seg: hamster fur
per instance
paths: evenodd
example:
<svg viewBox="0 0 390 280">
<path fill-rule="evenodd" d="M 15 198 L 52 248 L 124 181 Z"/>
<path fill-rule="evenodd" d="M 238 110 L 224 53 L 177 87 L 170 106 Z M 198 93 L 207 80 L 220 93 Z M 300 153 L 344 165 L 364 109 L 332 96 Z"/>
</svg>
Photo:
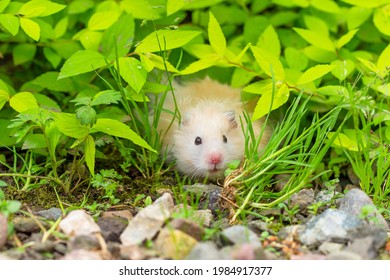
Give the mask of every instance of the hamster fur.
<svg viewBox="0 0 390 280">
<path fill-rule="evenodd" d="M 240 116 L 244 121 L 243 114 L 246 105 L 241 102 L 240 89 L 236 89 L 205 77 L 205 79 L 183 85 L 173 83 L 175 97 L 177 106 L 181 116 L 181 124 L 176 118 L 172 124 L 173 114 L 162 111 L 157 129 L 162 139 L 162 154 L 168 153 L 168 161 L 174 160 L 179 171 L 191 177 L 215 180 L 224 177 L 223 173 L 227 167 L 227 163 L 233 160 L 240 160 L 244 159 L 245 139 L 241 125 Z M 172 94 L 168 93 L 164 102 L 164 109 L 171 112 L 175 112 L 175 104 Z M 252 123 L 255 135 L 259 135 L 264 123 L 260 120 Z M 269 132 L 266 128 L 259 146 L 259 151 L 264 147 L 268 139 Z"/>
</svg>

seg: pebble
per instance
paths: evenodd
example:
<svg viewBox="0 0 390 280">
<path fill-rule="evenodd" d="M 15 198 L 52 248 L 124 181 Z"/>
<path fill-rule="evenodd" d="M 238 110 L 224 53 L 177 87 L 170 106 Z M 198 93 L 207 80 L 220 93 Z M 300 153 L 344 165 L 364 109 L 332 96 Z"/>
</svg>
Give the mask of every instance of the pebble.
<svg viewBox="0 0 390 280">
<path fill-rule="evenodd" d="M 235 225 L 233 226 L 225 229 L 221 232 L 221 236 L 226 240 L 232 244 L 239 245 L 246 244 L 250 244 L 257 247 L 262 247 L 261 242 L 260 242 L 258 237 L 253 231 L 246 227 L 241 225 Z"/>
<path fill-rule="evenodd" d="M 221 253 L 218 249 L 215 243 L 211 241 L 208 241 L 204 242 L 200 242 L 195 245 L 190 252 L 186 257 L 186 259 L 191 260 L 218 260 L 223 259 L 223 257 Z"/>
<path fill-rule="evenodd" d="M 62 212 L 60 208 L 56 208 L 55 207 L 45 210 L 43 210 L 36 212 L 36 216 L 37 215 L 44 218 L 49 220 L 54 221 L 58 220 L 62 216 Z"/>
<path fill-rule="evenodd" d="M 103 212 L 101 217 L 104 218 L 112 217 L 116 217 L 125 218 L 123 219 L 131 220 L 133 217 L 132 213 L 128 210 L 119 210 L 117 211 L 111 211 Z"/>
<path fill-rule="evenodd" d="M 299 237 L 302 243 L 308 246 L 317 246 L 324 242 L 330 241 L 337 242 L 345 242 L 350 239 L 350 234 L 353 230 L 362 226 L 362 222 L 358 218 L 338 209 L 328 209 L 318 216 L 317 216 L 312 219 L 306 224 L 303 233 Z"/>
<path fill-rule="evenodd" d="M 359 189 L 355 188 L 348 191 L 348 192 L 342 200 L 340 205 L 339 209 L 344 211 L 350 214 L 358 217 L 361 213 L 363 207 L 368 206 L 372 207 L 372 213 L 368 215 L 368 223 L 372 225 L 380 226 L 386 229 L 389 229 L 389 226 L 386 221 L 380 213 L 373 203 L 371 199 L 366 193 Z"/>
<path fill-rule="evenodd" d="M 128 220 L 125 218 L 120 217 L 116 216 L 109 217 L 105 216 L 107 217 L 100 217 L 97 222 L 97 223 L 101 230 L 101 233 L 106 242 L 111 241 L 116 242 L 120 242 L 120 235 L 124 230 L 128 224 Z"/>
<path fill-rule="evenodd" d="M 152 204 L 148 206 L 140 211 L 129 223 L 125 230 L 124 230 L 120 236 L 120 240 L 123 245 L 136 245 L 142 243 L 144 240 L 151 239 L 155 236 L 165 222 L 171 215 L 174 207 L 172 195 L 165 193 Z"/>
<path fill-rule="evenodd" d="M 222 190 L 223 189 L 219 186 L 212 184 L 198 184 L 200 183 L 192 185 L 187 185 L 183 186 L 183 189 L 188 192 L 197 195 L 202 196 L 203 199 L 201 199 L 199 205 L 199 209 L 204 209 L 206 208 L 210 210 L 213 214 L 217 214 L 221 211 L 219 206 L 220 194 Z"/>
<path fill-rule="evenodd" d="M 291 208 L 297 205 L 299 206 L 300 213 L 306 214 L 308 209 L 307 207 L 311 205 L 315 202 L 315 197 L 313 189 L 302 189 L 297 193 L 293 194 L 290 199 L 289 204 Z"/>
<path fill-rule="evenodd" d="M 7 241 L 8 229 L 8 223 L 7 219 L 4 215 L 0 213 L 0 249 L 5 245 Z"/>
<path fill-rule="evenodd" d="M 186 258 L 193 248 L 198 242 L 198 241 L 189 235 L 179 230 L 171 229 L 164 228 L 159 234 L 154 244 L 156 249 L 160 254 L 166 258 L 180 260 Z"/>
<path fill-rule="evenodd" d="M 69 236 L 85 235 L 89 235 L 100 231 L 99 226 L 95 222 L 92 217 L 82 210 L 75 210 L 71 212 L 60 222 L 59 227 L 63 232 Z"/>
<path fill-rule="evenodd" d="M 197 240 L 197 242 L 201 240 L 204 233 L 203 227 L 202 229 L 199 225 L 199 224 L 191 220 L 182 218 L 172 220 L 169 224 L 169 227 L 179 230 L 191 236 Z"/>
<path fill-rule="evenodd" d="M 193 213 L 192 218 L 193 219 L 198 222 L 202 224 L 204 225 L 202 226 L 208 227 L 210 226 L 214 218 L 214 217 L 211 210 L 207 209 L 203 210 L 198 210 Z"/>
<path fill-rule="evenodd" d="M 17 232 L 28 233 L 39 232 L 41 229 L 38 224 L 37 221 L 32 218 L 28 217 L 16 217 L 13 221 L 14 227 Z"/>
<path fill-rule="evenodd" d="M 87 250 L 98 250 L 102 249 L 97 238 L 93 235 L 78 235 L 76 236 L 71 238 L 71 239 L 68 245 L 68 249 L 71 250 L 76 250 L 80 249 Z"/>
<path fill-rule="evenodd" d="M 331 242 L 325 242 L 321 244 L 318 249 L 320 252 L 326 255 L 327 255 L 340 252 L 344 247 L 344 245 L 339 243 Z"/>
</svg>

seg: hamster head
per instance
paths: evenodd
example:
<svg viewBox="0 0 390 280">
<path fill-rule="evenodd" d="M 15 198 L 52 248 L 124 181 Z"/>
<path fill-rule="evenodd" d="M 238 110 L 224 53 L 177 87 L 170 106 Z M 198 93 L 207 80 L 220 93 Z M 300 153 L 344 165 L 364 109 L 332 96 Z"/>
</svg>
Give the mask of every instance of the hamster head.
<svg viewBox="0 0 390 280">
<path fill-rule="evenodd" d="M 214 180 L 224 177 L 224 171 L 227 167 L 227 163 L 233 160 L 241 160 L 244 156 L 244 138 L 241 127 L 236 119 L 234 111 L 225 111 L 227 112 L 218 111 L 218 104 L 213 106 L 205 107 L 200 106 L 195 108 L 189 112 L 184 113 L 184 117 L 180 125 L 174 135 L 174 141 L 173 152 L 176 162 L 177 169 L 190 177 L 207 178 Z"/>
</svg>

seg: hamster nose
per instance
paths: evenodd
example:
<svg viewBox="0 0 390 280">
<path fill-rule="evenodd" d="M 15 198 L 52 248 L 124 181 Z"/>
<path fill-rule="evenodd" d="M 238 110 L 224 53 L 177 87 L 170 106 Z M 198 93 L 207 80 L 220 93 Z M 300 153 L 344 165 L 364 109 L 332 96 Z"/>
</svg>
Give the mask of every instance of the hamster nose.
<svg viewBox="0 0 390 280">
<path fill-rule="evenodd" d="M 222 156 L 219 154 L 210 154 L 208 160 L 209 158 L 209 163 L 214 164 L 219 164 L 222 160 Z"/>
</svg>

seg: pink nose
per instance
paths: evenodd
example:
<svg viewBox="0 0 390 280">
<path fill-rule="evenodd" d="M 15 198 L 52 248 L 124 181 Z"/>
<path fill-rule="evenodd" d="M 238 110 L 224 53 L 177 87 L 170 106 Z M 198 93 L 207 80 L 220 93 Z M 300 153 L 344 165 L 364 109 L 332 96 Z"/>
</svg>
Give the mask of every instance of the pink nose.
<svg viewBox="0 0 390 280">
<path fill-rule="evenodd" d="M 222 158 L 223 157 L 219 154 L 211 154 L 208 159 L 209 161 L 209 163 L 214 164 L 219 164 L 221 162 Z"/>
</svg>

